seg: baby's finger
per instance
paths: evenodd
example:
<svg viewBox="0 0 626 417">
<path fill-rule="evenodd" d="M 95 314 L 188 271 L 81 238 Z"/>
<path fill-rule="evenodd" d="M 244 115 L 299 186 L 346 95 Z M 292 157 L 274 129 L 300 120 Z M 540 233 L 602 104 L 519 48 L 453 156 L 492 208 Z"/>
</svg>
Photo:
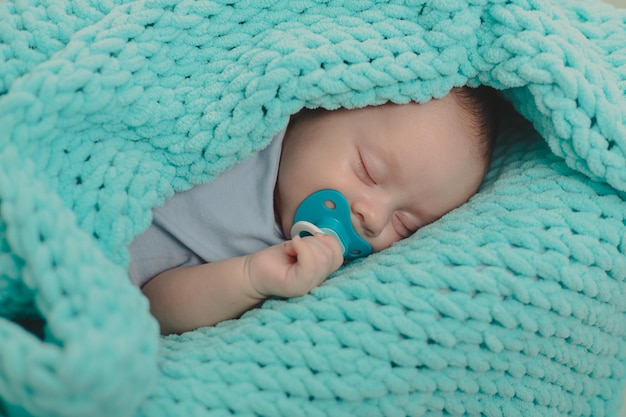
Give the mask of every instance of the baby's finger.
<svg viewBox="0 0 626 417">
<path fill-rule="evenodd" d="M 341 244 L 337 238 L 331 235 L 326 234 L 322 233 L 318 233 L 314 236 L 319 239 L 326 245 L 330 248 L 335 258 L 339 263 L 337 267 L 341 265 L 344 261 L 343 254 L 343 248 Z"/>
<path fill-rule="evenodd" d="M 305 268 L 318 268 L 324 265 L 325 269 L 334 270 L 338 268 L 343 263 L 343 259 L 341 246 L 337 240 L 332 236 L 326 235 L 320 233 L 313 236 L 308 236 L 304 238 L 297 238 L 293 240 L 294 247 L 298 253 L 298 264 Z"/>
<path fill-rule="evenodd" d="M 285 254 L 290 257 L 297 257 L 297 251 L 295 247 L 294 246 L 293 241 L 286 241 L 282 243 L 282 246 Z"/>
</svg>

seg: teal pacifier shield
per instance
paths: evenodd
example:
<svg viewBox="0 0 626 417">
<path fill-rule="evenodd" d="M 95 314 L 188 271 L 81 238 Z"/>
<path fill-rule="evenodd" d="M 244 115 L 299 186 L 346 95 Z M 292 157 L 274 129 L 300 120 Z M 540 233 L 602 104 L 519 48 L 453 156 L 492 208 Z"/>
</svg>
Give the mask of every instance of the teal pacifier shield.
<svg viewBox="0 0 626 417">
<path fill-rule="evenodd" d="M 316 231 L 334 235 L 342 244 L 344 251 L 343 255 L 345 260 L 350 260 L 369 255 L 372 251 L 372 247 L 358 235 L 352 224 L 349 204 L 343 195 L 335 190 L 325 189 L 313 193 L 302 202 L 295 213 L 294 225 L 291 231 L 292 237 L 298 234 L 302 235 L 312 234 Z"/>
</svg>

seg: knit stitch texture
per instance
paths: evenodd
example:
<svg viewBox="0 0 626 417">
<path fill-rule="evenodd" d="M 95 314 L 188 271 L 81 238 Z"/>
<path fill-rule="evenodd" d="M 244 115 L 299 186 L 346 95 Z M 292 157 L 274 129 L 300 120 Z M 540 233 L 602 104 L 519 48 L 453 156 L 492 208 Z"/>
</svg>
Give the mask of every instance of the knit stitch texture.
<svg viewBox="0 0 626 417">
<path fill-rule="evenodd" d="M 529 416 L 616 416 L 626 373 L 626 13 L 593 0 L 258 0 L 0 0 L 0 414 L 26 416 L 420 416 L 443 415 Z M 269 301 L 237 320 L 162 339 L 144 297 L 129 281 L 127 244 L 150 225 L 152 209 L 176 192 L 207 181 L 266 146 L 302 107 L 351 108 L 388 102 L 424 101 L 445 95 L 454 86 L 483 84 L 499 89 L 518 112 L 506 118 L 490 172 L 480 192 L 465 205 L 389 249 L 344 267 L 303 298 Z M 20 325 L 22 317 L 39 317 L 45 325 L 41 336 Z"/>
</svg>

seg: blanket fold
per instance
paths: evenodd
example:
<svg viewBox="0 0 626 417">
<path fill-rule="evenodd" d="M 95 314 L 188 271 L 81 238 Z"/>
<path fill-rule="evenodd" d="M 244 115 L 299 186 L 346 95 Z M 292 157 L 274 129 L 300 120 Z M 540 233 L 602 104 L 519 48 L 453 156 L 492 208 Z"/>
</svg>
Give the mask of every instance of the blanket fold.
<svg viewBox="0 0 626 417">
<path fill-rule="evenodd" d="M 0 415 L 59 416 L 167 416 L 184 415 L 309 416 L 367 416 L 478 415 L 497 416 L 618 415 L 626 360 L 626 12 L 596 1 L 570 0 L 361 1 L 273 0 L 260 2 L 145 0 L 0 0 Z M 388 102 L 424 101 L 447 94 L 454 86 L 485 84 L 498 89 L 517 111 L 506 115 L 491 169 L 479 193 L 463 206 L 387 250 L 343 267 L 309 295 L 289 300 L 270 300 L 237 320 L 161 339 L 144 297 L 127 279 L 128 244 L 151 223 L 151 210 L 176 192 L 207 181 L 261 150 L 302 107 L 351 108 Z M 23 317 L 37 317 L 45 324 L 41 335 L 19 325 Z"/>
</svg>

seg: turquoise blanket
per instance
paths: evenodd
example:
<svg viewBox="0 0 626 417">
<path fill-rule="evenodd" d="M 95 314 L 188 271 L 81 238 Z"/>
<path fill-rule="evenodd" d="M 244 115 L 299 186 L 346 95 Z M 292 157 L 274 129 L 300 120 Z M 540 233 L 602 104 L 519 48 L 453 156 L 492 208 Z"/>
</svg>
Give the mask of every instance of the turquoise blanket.
<svg viewBox="0 0 626 417">
<path fill-rule="evenodd" d="M 0 0 L 0 414 L 43 416 L 388 416 L 475 415 L 498 416 L 616 415 L 626 375 L 626 13 L 593 0 L 354 0 L 215 0 Z M 481 190 L 470 202 L 389 249 L 344 267 L 305 297 L 269 301 L 241 318 L 178 336 L 160 338 L 144 297 L 127 279 L 128 243 L 149 225 L 153 208 L 178 191 L 209 180 L 263 148 L 301 107 L 349 107 L 443 97 L 453 86 L 481 84 L 498 88 L 517 111 L 505 117 L 491 170 Z M 41 333 L 23 323 L 29 317 L 44 323 Z"/>
</svg>

